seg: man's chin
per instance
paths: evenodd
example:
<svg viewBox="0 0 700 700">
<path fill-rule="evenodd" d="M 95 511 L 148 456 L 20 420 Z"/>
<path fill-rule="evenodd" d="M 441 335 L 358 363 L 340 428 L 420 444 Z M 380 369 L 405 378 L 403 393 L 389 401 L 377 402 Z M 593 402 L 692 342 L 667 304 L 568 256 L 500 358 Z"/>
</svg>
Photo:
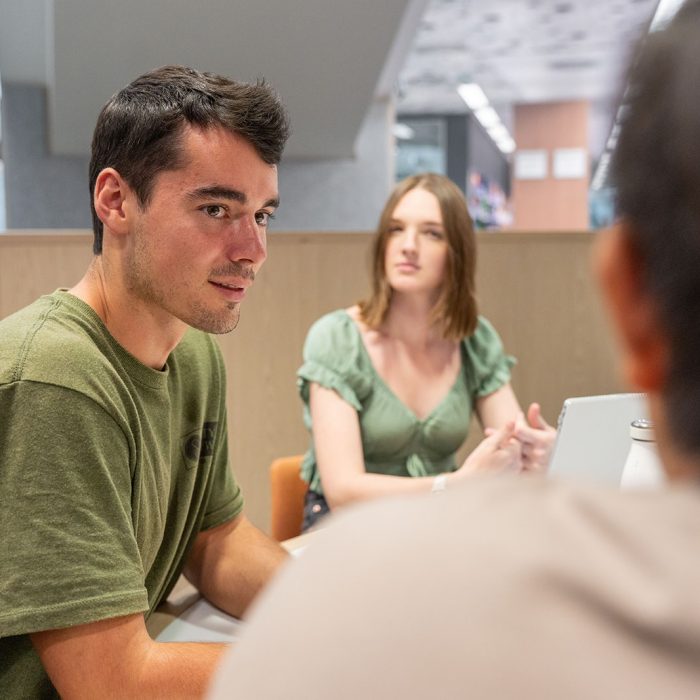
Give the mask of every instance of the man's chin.
<svg viewBox="0 0 700 700">
<path fill-rule="evenodd" d="M 188 325 L 204 332 L 217 335 L 223 335 L 231 332 L 238 326 L 240 314 L 238 306 L 225 315 L 217 316 L 210 314 L 204 315 L 192 320 Z"/>
</svg>

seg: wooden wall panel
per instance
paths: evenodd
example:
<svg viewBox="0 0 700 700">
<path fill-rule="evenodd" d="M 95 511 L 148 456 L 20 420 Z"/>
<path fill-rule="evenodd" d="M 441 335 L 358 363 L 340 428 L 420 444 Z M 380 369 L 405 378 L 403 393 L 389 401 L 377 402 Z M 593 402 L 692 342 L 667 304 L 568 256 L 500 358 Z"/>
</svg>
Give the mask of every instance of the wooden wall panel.
<svg viewBox="0 0 700 700">
<path fill-rule="evenodd" d="M 82 232 L 50 233 L 29 231 L 18 235 L 0 234 L 0 319 L 30 303 L 39 296 L 53 291 L 58 288 L 71 286 L 81 278 L 92 257 L 91 250 L 92 236 Z"/>
<path fill-rule="evenodd" d="M 269 521 L 268 466 L 274 457 L 302 452 L 309 441 L 301 419 L 301 404 L 297 396 L 295 373 L 300 363 L 303 340 L 311 323 L 325 312 L 349 305 L 364 295 L 368 287 L 370 234 L 276 234 L 270 235 L 269 258 L 242 308 L 240 325 L 234 333 L 219 338 L 227 364 L 230 448 L 232 466 L 245 492 L 248 515 L 265 530 Z M 479 233 L 478 286 L 481 310 L 499 330 L 507 350 L 519 358 L 512 381 L 523 406 L 534 400 L 541 401 L 546 418 L 555 423 L 563 399 L 569 396 L 620 391 L 612 342 L 588 268 L 592 234 Z M 49 235 L 0 235 L 0 318 L 29 303 L 39 295 L 78 281 L 90 259 L 91 235 L 77 232 Z M 480 431 L 474 430 L 467 447 L 478 440 Z"/>
</svg>

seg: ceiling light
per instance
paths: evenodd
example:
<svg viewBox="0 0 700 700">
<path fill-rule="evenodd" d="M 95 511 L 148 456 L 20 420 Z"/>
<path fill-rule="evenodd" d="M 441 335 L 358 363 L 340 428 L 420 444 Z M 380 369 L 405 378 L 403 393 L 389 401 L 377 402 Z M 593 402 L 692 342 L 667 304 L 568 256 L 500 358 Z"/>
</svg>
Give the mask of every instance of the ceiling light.
<svg viewBox="0 0 700 700">
<path fill-rule="evenodd" d="M 608 151 L 605 151 L 600 157 L 594 177 L 590 187 L 594 190 L 600 190 L 606 180 L 611 161 L 612 154 Z"/>
<path fill-rule="evenodd" d="M 650 26 L 649 32 L 661 30 L 665 28 L 678 11 L 685 0 L 660 0 Z"/>
<path fill-rule="evenodd" d="M 507 137 L 511 137 L 507 129 L 501 122 L 487 129 L 489 136 L 495 141 Z"/>
<path fill-rule="evenodd" d="M 611 130 L 611 132 L 606 143 L 606 149 L 609 151 L 614 151 L 616 147 L 621 127 L 619 122 L 615 122 Z"/>
<path fill-rule="evenodd" d="M 471 110 L 475 111 L 489 105 L 488 99 L 479 85 L 475 83 L 469 83 L 467 84 L 461 84 L 456 88 L 460 96 Z"/>
<path fill-rule="evenodd" d="M 497 113 L 491 106 L 479 108 L 475 113 L 477 119 L 486 130 L 493 127 L 500 123 L 500 119 Z"/>
<path fill-rule="evenodd" d="M 515 152 L 516 146 L 515 142 L 509 135 L 507 138 L 503 138 L 497 141 L 496 143 L 498 147 L 503 153 L 508 154 Z"/>
<path fill-rule="evenodd" d="M 392 128 L 392 132 L 395 137 L 402 140 L 412 140 L 415 136 L 415 130 L 406 124 L 402 123 L 395 123 Z"/>
</svg>

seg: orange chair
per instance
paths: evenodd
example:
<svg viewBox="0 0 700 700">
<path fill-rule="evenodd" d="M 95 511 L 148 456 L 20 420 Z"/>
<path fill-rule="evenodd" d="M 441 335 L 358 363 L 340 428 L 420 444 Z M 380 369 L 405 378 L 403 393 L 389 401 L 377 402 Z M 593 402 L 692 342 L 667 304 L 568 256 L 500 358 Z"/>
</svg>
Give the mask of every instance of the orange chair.
<svg viewBox="0 0 700 700">
<path fill-rule="evenodd" d="M 303 455 L 276 458 L 271 464 L 269 472 L 271 493 L 271 537 L 278 541 L 282 541 L 300 535 L 302 531 L 304 502 L 308 484 L 299 476 Z"/>
</svg>

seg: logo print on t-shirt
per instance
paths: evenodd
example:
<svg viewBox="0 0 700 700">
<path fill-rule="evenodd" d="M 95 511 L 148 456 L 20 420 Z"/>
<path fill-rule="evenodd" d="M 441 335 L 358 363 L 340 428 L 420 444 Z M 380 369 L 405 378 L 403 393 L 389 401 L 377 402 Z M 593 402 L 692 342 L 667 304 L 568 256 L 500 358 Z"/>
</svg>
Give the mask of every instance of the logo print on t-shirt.
<svg viewBox="0 0 700 700">
<path fill-rule="evenodd" d="M 182 441 L 182 451 L 189 469 L 203 464 L 205 460 L 213 455 L 216 432 L 217 422 L 205 422 L 201 428 L 193 431 L 185 435 Z"/>
</svg>

